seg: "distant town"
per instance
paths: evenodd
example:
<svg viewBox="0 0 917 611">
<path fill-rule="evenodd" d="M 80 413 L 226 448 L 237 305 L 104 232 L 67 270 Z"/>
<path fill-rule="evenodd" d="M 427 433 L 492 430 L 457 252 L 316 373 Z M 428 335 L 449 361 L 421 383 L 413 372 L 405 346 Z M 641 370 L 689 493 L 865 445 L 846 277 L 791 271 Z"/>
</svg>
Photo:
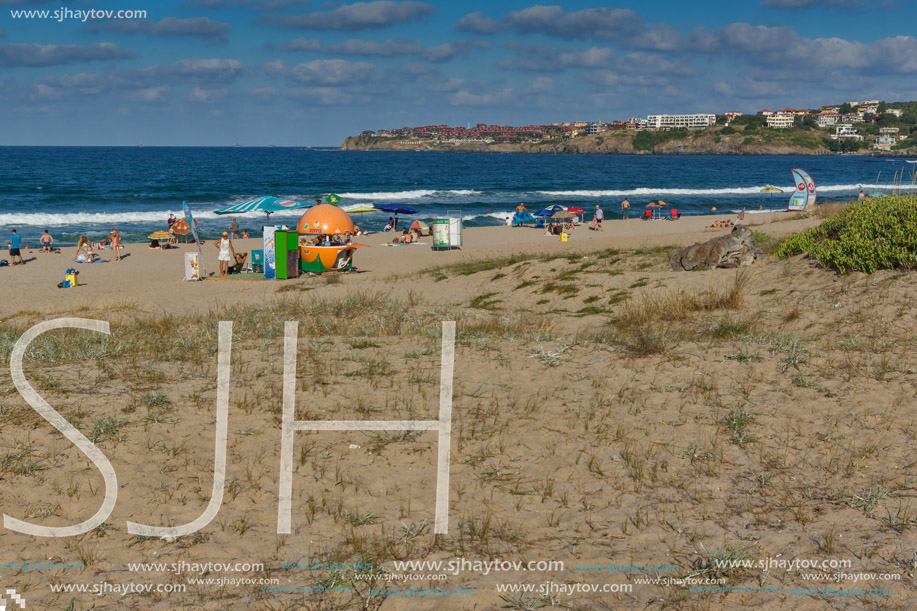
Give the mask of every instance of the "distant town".
<svg viewBox="0 0 917 611">
<path fill-rule="evenodd" d="M 361 137 L 400 139 L 404 144 L 523 143 L 539 143 L 565 140 L 617 131 L 647 131 L 700 130 L 720 126 L 722 134 L 735 133 L 736 127 L 750 133 L 758 128 L 774 130 L 821 130 L 825 148 L 836 151 L 853 151 L 863 148 L 881 150 L 906 149 L 917 144 L 917 102 L 886 103 L 878 100 L 863 100 L 811 109 L 782 108 L 778 110 L 762 109 L 752 114 L 734 110 L 722 113 L 678 114 L 658 114 L 624 120 L 587 122 L 583 121 L 519 126 L 478 124 L 471 126 L 428 125 L 363 131 Z"/>
</svg>

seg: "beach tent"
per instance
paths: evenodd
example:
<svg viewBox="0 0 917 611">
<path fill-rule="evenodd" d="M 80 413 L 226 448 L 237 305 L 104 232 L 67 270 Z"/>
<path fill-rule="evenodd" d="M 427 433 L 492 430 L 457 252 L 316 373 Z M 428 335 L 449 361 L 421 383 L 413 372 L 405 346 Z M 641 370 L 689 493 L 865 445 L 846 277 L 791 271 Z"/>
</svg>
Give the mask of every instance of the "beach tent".
<svg viewBox="0 0 917 611">
<path fill-rule="evenodd" d="M 409 225 L 408 229 L 426 229 L 430 226 L 429 225 L 423 221 L 415 220 Z"/>
<path fill-rule="evenodd" d="M 272 213 L 277 211 L 311 207 L 313 204 L 270 196 L 263 196 L 240 203 L 215 211 L 215 214 L 221 215 L 236 214 L 243 214 L 254 211 L 263 212 L 267 215 L 268 219 Z"/>
</svg>

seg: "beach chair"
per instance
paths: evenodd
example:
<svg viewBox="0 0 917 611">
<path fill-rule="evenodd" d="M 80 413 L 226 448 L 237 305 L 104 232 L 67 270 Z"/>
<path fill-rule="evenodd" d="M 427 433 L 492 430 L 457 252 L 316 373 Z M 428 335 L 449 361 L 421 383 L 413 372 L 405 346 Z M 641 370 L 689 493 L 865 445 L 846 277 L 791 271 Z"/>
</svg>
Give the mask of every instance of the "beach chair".
<svg viewBox="0 0 917 611">
<path fill-rule="evenodd" d="M 645 209 L 643 216 L 643 220 L 652 220 L 653 218 L 653 210 L 651 209 Z"/>
<path fill-rule="evenodd" d="M 669 216 L 669 220 L 678 220 L 680 217 L 678 210 L 674 208 L 670 210 Z"/>
</svg>

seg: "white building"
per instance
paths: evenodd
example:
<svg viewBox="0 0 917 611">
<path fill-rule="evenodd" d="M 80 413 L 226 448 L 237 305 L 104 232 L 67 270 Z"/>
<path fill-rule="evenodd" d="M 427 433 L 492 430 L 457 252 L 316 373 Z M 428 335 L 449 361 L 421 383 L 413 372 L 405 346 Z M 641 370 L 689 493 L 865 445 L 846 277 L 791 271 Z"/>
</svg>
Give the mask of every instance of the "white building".
<svg viewBox="0 0 917 611">
<path fill-rule="evenodd" d="M 891 148 L 895 143 L 895 138 L 891 137 L 879 137 L 875 139 L 874 148 L 881 150 L 891 150 Z"/>
<path fill-rule="evenodd" d="M 863 138 L 854 127 L 846 125 L 838 125 L 836 128 L 836 133 L 831 135 L 831 138 L 839 141 L 848 140 L 862 140 Z"/>
<path fill-rule="evenodd" d="M 646 120 L 647 128 L 652 129 L 695 128 L 705 128 L 716 124 L 716 114 L 694 114 L 692 115 L 649 115 Z"/>
<path fill-rule="evenodd" d="M 767 117 L 767 126 L 771 128 L 780 129 L 785 129 L 793 127 L 795 120 L 795 115 L 791 113 L 780 112 L 780 113 L 773 114 Z"/>
<path fill-rule="evenodd" d="M 888 108 L 885 112 L 889 114 L 893 115 L 897 117 L 901 117 L 903 113 L 904 112 L 900 109 L 892 108 Z"/>
<path fill-rule="evenodd" d="M 816 122 L 819 127 L 826 127 L 834 125 L 839 121 L 840 116 L 838 113 L 830 112 L 824 112 L 816 116 Z"/>
<path fill-rule="evenodd" d="M 601 133 L 608 130 L 607 125 L 603 122 L 599 122 L 597 123 L 592 123 L 588 124 L 585 128 L 585 135 L 593 135 Z"/>
</svg>

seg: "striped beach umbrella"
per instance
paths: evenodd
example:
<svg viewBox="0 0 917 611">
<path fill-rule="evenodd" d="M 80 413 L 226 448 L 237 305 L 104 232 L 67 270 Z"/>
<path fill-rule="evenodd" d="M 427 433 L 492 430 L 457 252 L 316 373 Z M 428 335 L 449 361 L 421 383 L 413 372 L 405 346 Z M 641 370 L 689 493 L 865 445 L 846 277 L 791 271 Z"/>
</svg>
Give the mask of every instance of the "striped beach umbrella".
<svg viewBox="0 0 917 611">
<path fill-rule="evenodd" d="M 244 214 L 250 212 L 263 212 L 269 217 L 274 212 L 293 209 L 310 207 L 313 205 L 305 202 L 269 196 L 264 196 L 243 202 L 215 211 L 215 214 L 221 215 L 236 214 Z"/>
</svg>

